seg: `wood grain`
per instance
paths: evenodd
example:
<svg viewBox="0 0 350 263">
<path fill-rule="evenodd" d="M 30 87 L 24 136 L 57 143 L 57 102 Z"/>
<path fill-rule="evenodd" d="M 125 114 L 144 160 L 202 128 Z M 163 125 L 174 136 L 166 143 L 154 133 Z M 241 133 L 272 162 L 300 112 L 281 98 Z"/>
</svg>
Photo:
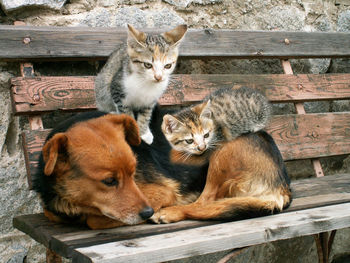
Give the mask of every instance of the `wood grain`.
<svg viewBox="0 0 350 263">
<path fill-rule="evenodd" d="M 309 235 L 322 232 L 348 227 L 350 226 L 350 203 L 345 204 L 310 209 L 299 212 L 292 212 L 253 219 L 219 224 L 152 236 L 107 243 L 105 244 L 76 249 L 73 253 L 73 262 L 97 262 L 101 263 L 132 262 L 161 262 L 221 251 L 269 242 L 277 240 Z"/>
<path fill-rule="evenodd" d="M 350 34 L 341 32 L 334 33 L 318 32 L 291 32 L 269 31 L 236 31 L 232 30 L 190 29 L 180 49 L 180 56 L 191 58 L 219 57 L 242 58 L 297 58 L 350 57 Z M 76 27 L 41 27 L 0 25 L 0 60 L 10 61 L 27 60 L 34 61 L 40 59 L 68 59 L 75 60 L 98 59 L 105 59 L 116 47 L 124 42 L 126 38 L 126 28 L 98 28 Z M 145 30 L 149 32 L 156 32 L 153 30 Z M 286 45 L 285 39 L 289 39 Z"/>
<path fill-rule="evenodd" d="M 188 104 L 200 101 L 211 92 L 217 89 L 227 87 L 232 87 L 237 88 L 243 86 L 247 86 L 261 90 L 269 99 L 272 103 L 287 102 L 294 102 L 313 101 L 335 99 L 350 99 L 350 74 L 329 74 L 319 75 L 317 74 L 297 75 L 270 74 L 266 75 L 192 75 L 174 75 L 168 89 L 159 101 L 162 106 Z M 13 110 L 15 114 L 38 114 L 44 112 L 59 110 L 64 111 L 78 111 L 95 109 L 94 77 L 90 76 L 88 77 L 55 77 L 13 78 L 11 81 L 12 86 L 11 91 Z"/>
<path fill-rule="evenodd" d="M 268 126 L 267 131 L 272 135 L 282 154 L 285 161 L 290 160 L 314 158 L 346 154 L 350 154 L 350 112 L 340 112 L 338 113 L 321 113 L 317 114 L 289 115 L 277 115 L 273 117 Z"/>
<path fill-rule="evenodd" d="M 65 257 L 70 257 L 75 248 L 91 246 L 111 242 L 113 242 L 172 232 L 187 229 L 208 226 L 219 222 L 195 221 L 186 221 L 168 225 L 159 225 L 147 224 L 135 226 L 127 226 L 118 228 L 103 230 L 89 230 L 83 227 L 73 226 L 62 224 L 56 224 L 48 221 L 43 214 L 28 215 L 20 216 L 14 219 L 14 226 L 20 230 L 26 233 L 39 242 L 44 244 L 56 252 Z M 285 213 L 298 210 L 317 207 L 346 202 L 350 202 L 350 174 L 340 174 L 338 175 L 326 176 L 322 178 L 315 178 L 293 181 L 292 186 L 294 199 L 291 207 L 287 209 Z"/>
</svg>

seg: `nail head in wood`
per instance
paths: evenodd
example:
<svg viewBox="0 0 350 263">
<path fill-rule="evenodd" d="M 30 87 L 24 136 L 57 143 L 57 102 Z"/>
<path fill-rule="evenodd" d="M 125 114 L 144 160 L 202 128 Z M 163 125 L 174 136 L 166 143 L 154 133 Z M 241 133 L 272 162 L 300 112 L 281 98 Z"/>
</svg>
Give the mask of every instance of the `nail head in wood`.
<svg viewBox="0 0 350 263">
<path fill-rule="evenodd" d="M 31 42 L 31 38 L 30 37 L 27 37 L 23 38 L 23 43 L 25 44 L 29 44 Z"/>
<path fill-rule="evenodd" d="M 36 102 L 40 101 L 40 98 L 39 94 L 35 94 L 33 97 L 33 100 Z"/>
</svg>

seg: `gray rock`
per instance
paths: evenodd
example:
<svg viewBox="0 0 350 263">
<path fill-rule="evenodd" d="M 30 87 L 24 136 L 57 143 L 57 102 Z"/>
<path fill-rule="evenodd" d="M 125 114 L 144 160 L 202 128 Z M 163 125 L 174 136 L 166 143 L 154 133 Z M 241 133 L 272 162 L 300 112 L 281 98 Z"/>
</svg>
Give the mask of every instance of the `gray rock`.
<svg viewBox="0 0 350 263">
<path fill-rule="evenodd" d="M 337 31 L 344 32 L 349 32 L 350 30 L 350 10 L 346 10 L 346 11 L 341 12 L 338 18 L 337 25 Z"/>
<path fill-rule="evenodd" d="M 302 30 L 304 26 L 305 20 L 305 13 L 301 11 L 297 8 L 292 6 L 276 6 L 270 10 L 268 15 L 264 15 L 268 30 L 274 29 L 275 30 L 298 31 Z"/>
<path fill-rule="evenodd" d="M 126 8 L 121 8 L 117 14 L 113 17 L 115 25 L 118 26 L 124 26 L 128 23 L 133 25 L 137 27 L 143 27 L 141 28 L 147 27 L 147 12 L 135 7 L 124 7 Z"/>
<path fill-rule="evenodd" d="M 111 16 L 110 12 L 106 9 L 101 8 L 101 9 L 94 10 L 88 13 L 86 17 L 85 17 L 83 21 L 81 21 L 80 25 L 86 25 L 92 27 L 108 27 L 112 26 Z"/>
<path fill-rule="evenodd" d="M 89 13 L 87 15 L 81 22 L 80 25 L 84 25 L 98 27 L 114 27 L 112 26 L 123 27 L 128 23 L 140 28 L 150 28 L 155 27 L 159 28 L 164 27 L 173 26 L 185 23 L 183 19 L 174 12 L 166 8 L 159 11 L 145 11 L 135 7 L 124 7 L 119 9 L 117 13 L 113 15 L 106 9 L 100 8 Z"/>
<path fill-rule="evenodd" d="M 13 11 L 19 9 L 31 7 L 38 7 L 45 8 L 54 9 L 58 10 L 63 7 L 63 6 L 67 0 L 0 0 L 0 4 L 3 9 L 5 13 Z"/>
<path fill-rule="evenodd" d="M 130 5 L 139 4 L 145 3 L 147 0 L 119 0 L 119 2 L 118 0 L 119 4 L 126 4 Z"/>
<path fill-rule="evenodd" d="M 223 1 L 221 0 L 163 0 L 163 1 L 175 6 L 179 8 L 185 8 L 189 6 L 189 5 L 193 3 L 196 4 L 204 5 L 220 3 Z"/>
</svg>

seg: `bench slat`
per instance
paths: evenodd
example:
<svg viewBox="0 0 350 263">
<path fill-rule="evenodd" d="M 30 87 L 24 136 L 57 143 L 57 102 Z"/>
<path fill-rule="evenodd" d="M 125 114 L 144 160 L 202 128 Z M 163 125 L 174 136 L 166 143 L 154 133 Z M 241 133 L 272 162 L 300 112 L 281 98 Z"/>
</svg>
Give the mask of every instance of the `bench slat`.
<svg viewBox="0 0 350 263">
<path fill-rule="evenodd" d="M 296 102 L 335 99 L 350 99 L 350 74 L 327 74 L 323 75 L 315 74 L 289 75 L 280 74 L 256 75 L 202 75 L 174 75 L 166 92 L 158 102 L 162 105 L 177 105 L 193 103 L 201 100 L 212 91 L 222 87 L 233 87 L 237 88 L 243 85 L 259 89 L 266 94 L 270 101 L 275 102 Z M 32 114 L 57 110 L 68 111 L 95 109 L 94 77 L 90 76 L 88 77 L 54 77 L 14 78 L 11 80 L 12 88 L 11 92 L 14 112 L 16 114 Z"/>
<path fill-rule="evenodd" d="M 107 243 L 105 244 L 76 249 L 73 254 L 73 262 L 97 262 L 101 263 L 134 262 L 161 262 L 193 256 L 211 253 L 269 242 L 277 240 L 309 235 L 321 232 L 325 232 L 350 226 L 350 203 L 305 210 L 301 212 L 292 212 L 254 219 L 226 223 L 197 228 L 152 236 Z"/>
<path fill-rule="evenodd" d="M 148 224 L 136 226 L 129 226 L 112 229 L 102 230 L 88 230 L 85 228 L 53 223 L 48 221 L 43 214 L 28 215 L 20 216 L 14 219 L 14 226 L 20 230 L 26 233 L 39 242 L 46 244 L 50 244 L 50 248 L 57 252 L 61 255 L 66 257 L 70 257 L 73 249 L 80 247 L 85 247 L 105 243 L 118 241 L 176 231 L 197 227 L 207 226 L 216 223 L 205 221 L 186 221 L 168 225 L 156 225 Z M 292 186 L 294 199 L 290 208 L 284 213 L 307 208 L 311 208 L 346 202 L 350 202 L 350 174 L 337 174 L 339 175 L 326 176 L 322 178 L 315 178 L 293 181 Z"/>
<path fill-rule="evenodd" d="M 280 150 L 285 161 L 290 160 L 324 157 L 346 154 L 350 154 L 350 138 L 349 134 L 350 130 L 350 112 L 340 112 L 338 113 L 325 113 L 313 114 L 291 115 L 277 115 L 273 117 L 267 129 L 274 139 Z"/>
<path fill-rule="evenodd" d="M 277 115 L 273 117 L 267 130 L 272 136 L 276 142 L 280 150 L 285 161 L 300 159 L 304 159 L 338 155 L 350 153 L 350 138 L 349 134 L 350 126 L 350 112 L 342 113 L 327 113 L 296 115 Z M 34 174 L 37 168 L 40 151 L 50 130 L 39 130 L 37 131 L 26 131 L 23 135 L 25 159 L 29 161 L 27 164 L 29 174 Z"/>
<path fill-rule="evenodd" d="M 253 58 L 285 58 L 340 57 L 350 57 L 349 47 L 350 39 L 350 33 L 308 32 L 249 31 L 219 30 L 206 29 L 200 30 L 190 29 L 181 47 L 180 53 L 182 57 L 189 57 L 193 58 L 210 57 Z M 115 48 L 119 44 L 124 42 L 126 38 L 126 28 L 99 28 L 77 27 L 41 27 L 0 25 L 0 60 L 33 60 L 46 58 L 52 60 L 56 58 L 73 60 L 82 59 L 105 59 Z M 22 42 L 25 37 L 30 38 L 29 45 Z M 284 39 L 288 39 L 287 44 Z"/>
</svg>

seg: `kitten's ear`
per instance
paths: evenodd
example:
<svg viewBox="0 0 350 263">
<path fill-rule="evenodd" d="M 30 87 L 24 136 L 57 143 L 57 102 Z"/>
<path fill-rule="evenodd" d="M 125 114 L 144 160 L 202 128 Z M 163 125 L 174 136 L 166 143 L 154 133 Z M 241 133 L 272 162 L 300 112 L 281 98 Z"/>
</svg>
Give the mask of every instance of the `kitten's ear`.
<svg viewBox="0 0 350 263">
<path fill-rule="evenodd" d="M 163 36 L 168 43 L 170 43 L 170 45 L 175 46 L 180 43 L 184 36 L 187 31 L 187 25 L 183 24 L 185 25 L 180 25 L 173 29 L 167 32 L 163 33 Z"/>
<path fill-rule="evenodd" d="M 208 119 L 212 117 L 212 112 L 210 106 L 211 103 L 209 99 L 208 101 L 204 102 L 201 106 L 200 113 L 200 118 L 206 118 Z"/>
<path fill-rule="evenodd" d="M 177 119 L 173 116 L 169 114 L 165 114 L 167 115 L 163 116 L 162 129 L 165 134 L 170 134 L 181 125 L 183 124 Z"/>
<path fill-rule="evenodd" d="M 127 24 L 128 28 L 128 43 L 130 43 L 132 41 L 136 41 L 136 43 L 137 43 L 143 47 L 147 46 L 146 45 L 145 43 L 146 39 L 146 34 L 143 32 L 139 31 L 129 24 Z"/>
</svg>

